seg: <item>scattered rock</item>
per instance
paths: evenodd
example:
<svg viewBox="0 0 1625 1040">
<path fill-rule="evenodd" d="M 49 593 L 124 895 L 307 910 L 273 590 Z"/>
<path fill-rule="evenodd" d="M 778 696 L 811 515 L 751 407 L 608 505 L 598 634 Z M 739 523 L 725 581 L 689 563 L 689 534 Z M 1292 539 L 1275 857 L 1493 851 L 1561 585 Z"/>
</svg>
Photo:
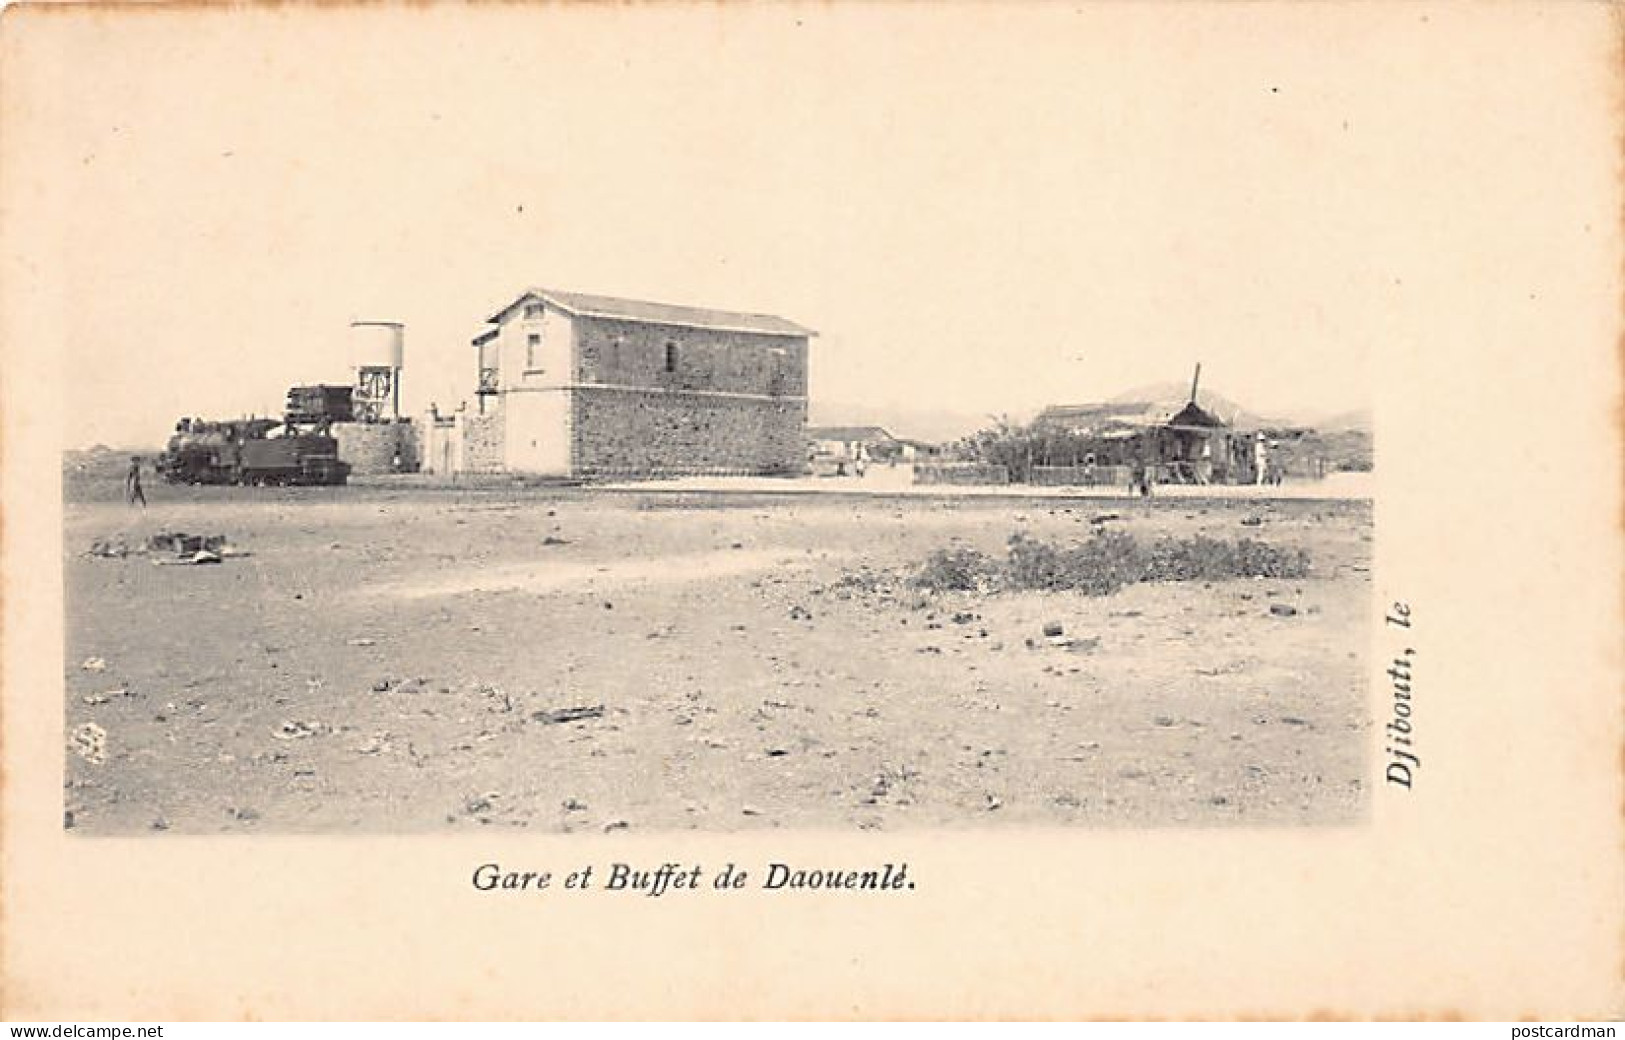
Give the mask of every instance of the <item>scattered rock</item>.
<svg viewBox="0 0 1625 1040">
<path fill-rule="evenodd" d="M 371 755 L 383 753 L 390 750 L 392 741 L 391 734 L 386 731 L 380 731 L 373 734 L 361 745 L 354 749 L 358 754 Z"/>
<path fill-rule="evenodd" d="M 278 739 L 285 740 L 299 739 L 314 736 L 320 733 L 323 728 L 318 724 L 313 724 L 297 720 L 291 720 L 283 722 L 273 735 Z"/>
<path fill-rule="evenodd" d="M 1279 617 L 1289 617 L 1297 615 L 1298 611 L 1294 606 L 1282 603 L 1274 603 L 1270 605 L 1270 614 Z"/>
<path fill-rule="evenodd" d="M 544 546 L 557 546 L 571 544 L 567 540 L 550 535 L 543 538 L 541 544 Z"/>
<path fill-rule="evenodd" d="M 359 637 L 347 640 L 347 645 L 353 647 L 371 647 L 376 645 L 376 640 L 366 637 Z"/>
<path fill-rule="evenodd" d="M 985 795 L 984 808 L 987 811 L 995 811 L 1002 807 L 1003 803 L 999 797 L 990 793 Z"/>
<path fill-rule="evenodd" d="M 149 537 L 147 545 L 151 551 L 170 551 L 182 556 L 189 556 L 200 551 L 218 553 L 226 544 L 225 535 L 191 535 L 180 532 L 162 532 Z"/>
<path fill-rule="evenodd" d="M 565 812 L 585 812 L 589 808 L 586 804 L 573 798 L 570 798 L 561 803 L 561 809 Z"/>
<path fill-rule="evenodd" d="M 93 764 L 102 765 L 106 759 L 107 732 L 94 722 L 87 722 L 76 728 L 71 735 L 71 746 L 80 757 Z"/>
<path fill-rule="evenodd" d="M 1060 621 L 1050 621 L 1043 624 L 1042 634 L 1047 637 L 1055 637 L 1063 635 L 1064 631 L 1064 627 Z"/>
<path fill-rule="evenodd" d="M 809 621 L 813 619 L 813 615 L 811 611 L 798 604 L 791 607 L 789 614 L 790 620 L 798 620 Z"/>
<path fill-rule="evenodd" d="M 1255 515 L 1248 515 L 1240 520 L 1241 526 L 1256 527 L 1261 526 L 1263 522 L 1262 517 Z"/>
<path fill-rule="evenodd" d="M 604 823 L 603 830 L 606 834 L 614 831 L 625 830 L 629 828 L 629 824 L 627 821 L 618 819 Z"/>
<path fill-rule="evenodd" d="M 476 692 L 485 700 L 487 710 L 499 713 L 510 713 L 513 709 L 513 704 L 511 696 L 500 688 L 486 684 L 482 684 L 476 687 Z"/>
<path fill-rule="evenodd" d="M 560 724 L 590 719 L 601 718 L 606 710 L 602 704 L 593 706 L 579 706 L 555 709 L 544 709 L 533 713 L 531 717 L 533 721 L 549 724 Z"/>
<path fill-rule="evenodd" d="M 89 657 L 79 666 L 83 670 L 93 672 L 104 672 L 107 666 L 105 660 L 100 657 Z"/>
</svg>

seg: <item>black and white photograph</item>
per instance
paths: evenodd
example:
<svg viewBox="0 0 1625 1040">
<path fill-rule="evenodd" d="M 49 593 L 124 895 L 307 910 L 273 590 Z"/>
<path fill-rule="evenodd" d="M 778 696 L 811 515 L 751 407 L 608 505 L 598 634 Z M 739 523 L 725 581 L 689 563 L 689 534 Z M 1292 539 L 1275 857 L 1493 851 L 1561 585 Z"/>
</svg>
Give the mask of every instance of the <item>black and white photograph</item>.
<svg viewBox="0 0 1625 1040">
<path fill-rule="evenodd" d="M 6 28 L 4 191 L 8 383 L 6 603 L 30 619 L 8 627 L 8 805 L 66 874 L 160 861 L 237 890 L 203 862 L 301 862 L 306 911 L 278 881 L 242 913 L 354 913 L 321 856 L 431 907 L 534 896 L 592 928 L 592 896 L 562 891 L 569 869 L 702 918 L 716 869 L 749 866 L 751 898 L 850 927 L 976 953 L 986 991 L 913 966 L 846 1006 L 813 985 L 804 1005 L 770 988 L 739 1015 L 1155 1015 L 1416 1006 L 1422 989 L 1376 968 L 1378 894 L 1403 889 L 1434 854 L 1414 817 L 1560 820 L 1499 788 L 1541 768 L 1492 759 L 1519 745 L 1596 783 L 1539 796 L 1576 807 L 1612 789 L 1613 745 L 1566 746 L 1618 730 L 1579 722 L 1618 678 L 1604 573 L 1620 560 L 1608 502 L 1618 225 L 1608 105 L 1581 103 L 1621 88 L 1594 46 L 1608 11 L 1584 6 L 1183 4 L 293 5 L 11 10 Z M 1023 934 L 1068 962 L 1045 917 L 1097 923 L 1119 966 L 1034 994 Z M 1194 956 L 1238 929 L 1303 986 L 1276 1000 L 1248 956 L 1193 985 Z M 1577 676 L 1537 712 L 1534 650 L 1467 618 L 1513 611 Z M 929 906 L 986 922 L 1026 920 L 998 945 L 969 923 L 922 929 Z M 1345 952 L 1361 985 L 1311 987 L 1320 950 Z M 518 934 L 521 902 L 516 918 L 459 919 L 459 944 Z M 1567 628 L 1547 583 L 1595 609 Z M 277 1015 L 271 990 L 254 990 L 241 1013 Z M 1497 842 L 1441 838 L 1463 860 Z M 1601 966 L 1591 922 L 1570 936 Z M 1319 939 L 1302 929 L 1340 891 Z M 641 987 L 637 1006 L 687 1012 Z M 1565 1008 L 1597 993 L 1578 975 Z"/>
<path fill-rule="evenodd" d="M 120 289 L 74 308 L 64 358 L 83 371 L 63 462 L 68 759 L 64 824 L 82 835 L 534 828 L 548 830 L 1347 824 L 1365 815 L 1373 448 L 1368 354 L 1391 283 L 1378 263 L 1316 263 L 1372 233 L 1340 208 L 1296 205 L 1311 184 L 1360 176 L 1361 136 L 1267 76 L 1232 83 L 1223 105 L 1172 107 L 1133 119 L 1059 79 L 990 75 L 1076 53 L 994 54 L 983 76 L 892 79 L 876 54 L 852 53 L 849 74 L 876 87 L 829 100 L 803 67 L 740 115 L 730 76 L 615 88 L 614 69 L 676 66 L 629 41 L 613 50 L 494 70 L 467 95 L 426 94 L 370 126 L 326 104 L 272 140 L 257 133 L 254 107 L 302 102 L 253 94 L 156 123 L 98 125 L 87 179 L 116 164 L 123 189 L 77 217 L 117 244 L 73 262 L 76 278 Z M 1197 138 L 1254 140 L 1247 151 L 1198 145 L 1177 168 L 1154 143 L 1174 127 Z M 1314 161 L 1283 167 L 1267 144 L 1298 133 L 1328 135 Z M 523 94 L 534 103 L 488 127 L 482 101 Z M 753 62 L 743 42 L 722 51 L 736 69 Z M 1356 283 L 1331 310 L 1326 285 Z"/>
</svg>

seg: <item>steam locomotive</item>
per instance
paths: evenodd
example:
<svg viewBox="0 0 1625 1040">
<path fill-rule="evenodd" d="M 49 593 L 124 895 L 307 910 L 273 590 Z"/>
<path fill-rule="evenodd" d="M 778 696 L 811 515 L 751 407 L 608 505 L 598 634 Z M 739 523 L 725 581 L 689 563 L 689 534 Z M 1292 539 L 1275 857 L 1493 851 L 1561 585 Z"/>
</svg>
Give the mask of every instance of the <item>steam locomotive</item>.
<svg viewBox="0 0 1625 1040">
<path fill-rule="evenodd" d="M 157 462 L 157 469 L 167 482 L 176 484 L 303 485 L 344 485 L 351 467 L 339 459 L 337 441 L 327 434 L 325 423 L 305 432 L 295 423 L 269 419 L 218 421 L 182 418 Z"/>
</svg>

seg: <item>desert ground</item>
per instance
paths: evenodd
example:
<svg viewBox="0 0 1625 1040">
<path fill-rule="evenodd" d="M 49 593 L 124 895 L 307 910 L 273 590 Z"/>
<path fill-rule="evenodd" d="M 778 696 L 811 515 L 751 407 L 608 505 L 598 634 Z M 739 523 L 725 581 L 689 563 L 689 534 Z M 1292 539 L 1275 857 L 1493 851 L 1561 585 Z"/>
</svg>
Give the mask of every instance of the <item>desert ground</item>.
<svg viewBox="0 0 1625 1040">
<path fill-rule="evenodd" d="M 1285 499 L 783 495 L 648 488 L 430 487 L 404 479 L 343 488 L 180 488 L 149 482 L 147 510 L 120 502 L 119 472 L 72 472 L 65 473 L 65 822 L 74 835 L 451 831 L 489 827 L 584 832 L 786 828 L 889 829 L 1021 826 L 1264 826 L 1352 823 L 1367 811 L 1370 502 Z M 1132 584 L 1112 594 L 923 591 L 908 581 L 933 550 L 966 546 L 997 555 L 1016 531 L 1065 544 L 1101 530 L 1261 539 L 1310 553 L 1310 576 Z M 88 554 L 96 540 L 138 548 L 159 531 L 224 535 L 238 553 L 212 565 L 157 566 L 167 553 Z"/>
</svg>

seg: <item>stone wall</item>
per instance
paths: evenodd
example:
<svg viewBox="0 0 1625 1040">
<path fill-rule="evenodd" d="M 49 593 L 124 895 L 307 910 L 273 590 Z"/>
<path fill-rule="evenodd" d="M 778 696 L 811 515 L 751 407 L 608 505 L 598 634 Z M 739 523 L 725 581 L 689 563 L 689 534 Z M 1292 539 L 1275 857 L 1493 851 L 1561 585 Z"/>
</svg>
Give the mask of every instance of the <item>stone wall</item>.
<svg viewBox="0 0 1625 1040">
<path fill-rule="evenodd" d="M 504 448 L 505 423 L 501 408 L 497 407 L 483 415 L 465 412 L 462 417 L 463 437 L 462 466 L 465 471 L 479 473 L 493 473 L 503 471 L 506 467 Z"/>
<path fill-rule="evenodd" d="M 384 423 L 334 423 L 330 433 L 337 441 L 339 458 L 350 465 L 352 475 L 372 475 L 411 471 L 417 468 L 417 440 L 413 424 L 409 421 Z"/>
<path fill-rule="evenodd" d="M 576 357 L 575 382 L 671 389 L 804 397 L 807 393 L 807 339 L 594 318 L 574 318 Z M 672 347 L 674 371 L 667 371 L 668 344 Z"/>
<path fill-rule="evenodd" d="M 801 400 L 775 400 L 578 386 L 572 393 L 572 470 L 580 476 L 604 476 L 794 474 L 805 468 L 806 403 Z"/>
</svg>

